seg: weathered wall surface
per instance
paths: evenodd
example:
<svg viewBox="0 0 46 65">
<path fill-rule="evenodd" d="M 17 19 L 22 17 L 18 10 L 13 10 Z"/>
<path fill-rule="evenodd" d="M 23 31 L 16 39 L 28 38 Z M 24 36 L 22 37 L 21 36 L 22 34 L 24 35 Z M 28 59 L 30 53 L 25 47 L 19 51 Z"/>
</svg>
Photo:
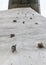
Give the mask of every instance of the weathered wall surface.
<svg viewBox="0 0 46 65">
<path fill-rule="evenodd" d="M 12 9 L 5 11 L 0 11 L 0 65 L 46 65 L 46 18 L 43 17 L 30 8 L 14 8 L 16 9 Z M 15 45 L 16 43 L 16 50 L 13 54 L 12 52 L 11 49 L 11 46 Z M 42 43 L 44 47 L 42 48 L 38 48 L 39 44 L 41 44 Z M 13 37 L 11 37 L 11 33 L 12 34 L 16 35 Z M 14 21 L 15 19 L 15 23 Z"/>
</svg>

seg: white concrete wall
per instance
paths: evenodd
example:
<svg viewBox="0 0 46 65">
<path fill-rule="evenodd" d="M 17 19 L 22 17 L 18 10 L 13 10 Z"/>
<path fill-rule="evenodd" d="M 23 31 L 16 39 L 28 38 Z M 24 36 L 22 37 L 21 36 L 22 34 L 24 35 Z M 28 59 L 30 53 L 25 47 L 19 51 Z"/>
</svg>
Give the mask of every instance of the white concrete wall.
<svg viewBox="0 0 46 65">
<path fill-rule="evenodd" d="M 8 8 L 8 1 L 10 0 L 0 0 L 0 10 L 7 10 Z"/>
</svg>

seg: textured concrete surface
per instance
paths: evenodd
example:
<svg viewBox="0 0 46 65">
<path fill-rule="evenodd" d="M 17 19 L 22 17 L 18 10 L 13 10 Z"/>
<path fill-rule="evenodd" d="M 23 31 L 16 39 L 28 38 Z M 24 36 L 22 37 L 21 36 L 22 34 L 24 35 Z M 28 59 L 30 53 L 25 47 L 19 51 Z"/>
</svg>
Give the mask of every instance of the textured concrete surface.
<svg viewBox="0 0 46 65">
<path fill-rule="evenodd" d="M 6 11 L 4 11 L 0 12 L 0 65 L 46 65 L 46 18 L 43 17 L 36 12 L 30 8 L 15 8 L 17 9 L 13 9 Z M 44 46 L 45 47 L 41 49 L 37 48 L 37 44 L 40 42 L 42 42 Z M 16 52 L 14 53 L 12 53 L 11 48 L 12 45 L 15 45 L 16 43 Z M 12 36 L 11 38 L 11 34 L 15 34 Z"/>
</svg>

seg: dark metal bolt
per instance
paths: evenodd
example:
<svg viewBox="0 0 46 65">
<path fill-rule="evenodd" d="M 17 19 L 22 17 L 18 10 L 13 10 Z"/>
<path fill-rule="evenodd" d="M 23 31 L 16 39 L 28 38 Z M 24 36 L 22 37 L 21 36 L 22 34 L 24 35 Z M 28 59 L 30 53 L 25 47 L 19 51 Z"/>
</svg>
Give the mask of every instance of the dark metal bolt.
<svg viewBox="0 0 46 65">
<path fill-rule="evenodd" d="M 13 45 L 11 48 L 12 52 L 14 53 L 16 50 L 16 45 Z"/>
<path fill-rule="evenodd" d="M 13 22 L 17 22 L 17 20 L 13 20 Z"/>
<path fill-rule="evenodd" d="M 38 43 L 38 48 L 44 48 L 44 46 L 42 42 L 40 43 Z"/>
<path fill-rule="evenodd" d="M 32 17 L 29 18 L 32 19 Z"/>
<path fill-rule="evenodd" d="M 34 24 L 39 24 L 37 22 Z"/>
<path fill-rule="evenodd" d="M 23 24 L 25 24 L 25 21 L 23 21 Z"/>
<path fill-rule="evenodd" d="M 10 36 L 11 38 L 15 36 L 15 34 L 10 34 Z"/>
</svg>

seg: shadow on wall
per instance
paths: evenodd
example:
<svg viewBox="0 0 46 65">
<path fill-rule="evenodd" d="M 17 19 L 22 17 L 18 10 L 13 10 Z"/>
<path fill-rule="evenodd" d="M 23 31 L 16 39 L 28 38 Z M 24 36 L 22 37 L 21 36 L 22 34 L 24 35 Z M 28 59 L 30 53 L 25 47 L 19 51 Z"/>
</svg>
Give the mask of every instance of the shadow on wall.
<svg viewBox="0 0 46 65">
<path fill-rule="evenodd" d="M 39 4 L 38 0 L 9 0 L 9 8 L 8 6 L 9 9 L 13 8 L 24 7 L 31 7 L 32 8 L 39 13 L 40 12 L 39 8 Z"/>
</svg>

